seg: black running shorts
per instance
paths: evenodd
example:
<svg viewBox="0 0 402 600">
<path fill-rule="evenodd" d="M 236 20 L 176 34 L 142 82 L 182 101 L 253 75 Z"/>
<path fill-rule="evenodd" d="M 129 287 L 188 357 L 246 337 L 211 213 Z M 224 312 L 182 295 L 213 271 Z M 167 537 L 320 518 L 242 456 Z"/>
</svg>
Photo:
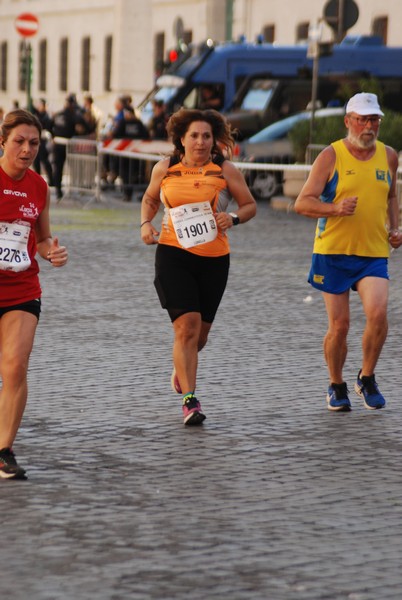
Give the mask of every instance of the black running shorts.
<svg viewBox="0 0 402 600">
<path fill-rule="evenodd" d="M 190 312 L 199 312 L 203 322 L 212 323 L 216 314 L 226 286 L 229 272 L 230 258 L 229 254 L 217 257 L 206 257 L 197 255 L 182 249 L 167 245 L 159 244 L 156 251 L 155 264 L 155 278 L 154 282 L 162 308 L 167 309 L 172 322 L 181 315 Z"/>
<path fill-rule="evenodd" d="M 27 312 L 32 314 L 37 317 L 38 321 L 40 316 L 41 308 L 41 299 L 39 298 L 34 300 L 19 304 L 9 306 L 5 307 L 0 307 L 0 319 L 5 313 L 17 310 Z"/>
</svg>

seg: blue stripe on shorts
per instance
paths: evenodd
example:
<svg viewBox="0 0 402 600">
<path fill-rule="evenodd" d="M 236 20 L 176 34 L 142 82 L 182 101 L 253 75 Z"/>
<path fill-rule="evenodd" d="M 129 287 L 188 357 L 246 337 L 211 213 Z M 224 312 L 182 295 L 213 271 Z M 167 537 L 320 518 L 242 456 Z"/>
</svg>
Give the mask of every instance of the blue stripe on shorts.
<svg viewBox="0 0 402 600">
<path fill-rule="evenodd" d="M 324 292 L 335 294 L 340 294 L 350 289 L 356 290 L 356 283 L 365 277 L 376 277 L 389 279 L 387 258 L 378 258 L 354 256 L 342 255 L 331 255 L 313 254 L 312 259 L 312 264 L 308 278 L 308 282 L 315 288 Z"/>
</svg>

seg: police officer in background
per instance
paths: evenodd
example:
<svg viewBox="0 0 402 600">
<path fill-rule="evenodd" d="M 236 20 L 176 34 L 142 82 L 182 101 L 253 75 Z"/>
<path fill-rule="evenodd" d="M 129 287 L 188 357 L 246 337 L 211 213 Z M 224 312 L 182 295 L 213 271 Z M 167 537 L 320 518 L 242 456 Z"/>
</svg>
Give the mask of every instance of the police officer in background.
<svg viewBox="0 0 402 600">
<path fill-rule="evenodd" d="M 112 134 L 112 138 L 123 139 L 134 139 L 145 140 L 149 139 L 149 134 L 148 130 L 141 120 L 136 115 L 132 105 L 130 96 L 120 96 L 117 105 L 120 109 L 114 123 Z M 121 157 L 119 161 L 119 173 L 123 183 L 123 200 L 130 201 L 132 197 L 133 189 L 135 184 L 140 182 L 141 174 L 141 161 L 124 157 Z"/>
<path fill-rule="evenodd" d="M 47 110 L 47 104 L 45 98 L 40 98 L 37 106 L 33 112 L 39 120 L 42 126 L 42 130 L 39 149 L 38 153 L 34 161 L 34 168 L 37 173 L 40 174 L 42 164 L 46 174 L 49 187 L 53 187 L 53 172 L 49 157 L 49 146 L 52 136 L 51 134 L 53 125 L 52 120 Z"/>
<path fill-rule="evenodd" d="M 164 102 L 161 100 L 153 100 L 153 115 L 149 123 L 148 127 L 151 139 L 158 140 L 166 140 L 168 136 L 166 127 L 168 118 L 166 114 Z"/>
<path fill-rule="evenodd" d="M 52 130 L 54 138 L 64 138 L 71 139 L 73 136 L 86 134 L 87 127 L 81 111 L 79 109 L 75 94 L 70 94 L 66 99 L 65 104 L 63 109 L 54 115 L 53 120 Z M 53 177 L 57 198 L 61 199 L 63 195 L 62 188 L 62 181 L 64 164 L 66 159 L 66 144 L 55 141 L 53 155 Z"/>
</svg>

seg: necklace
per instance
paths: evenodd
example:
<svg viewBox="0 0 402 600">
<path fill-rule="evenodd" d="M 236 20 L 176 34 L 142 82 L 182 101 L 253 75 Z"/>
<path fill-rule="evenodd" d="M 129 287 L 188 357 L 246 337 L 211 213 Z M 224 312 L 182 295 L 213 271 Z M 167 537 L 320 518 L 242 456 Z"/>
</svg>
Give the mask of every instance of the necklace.
<svg viewBox="0 0 402 600">
<path fill-rule="evenodd" d="M 191 164 L 187 161 L 185 157 L 183 157 L 181 161 L 183 165 L 184 165 L 191 168 L 197 168 L 201 171 L 203 166 L 204 166 L 210 162 L 211 160 L 211 156 L 209 156 L 206 161 L 204 161 L 201 165 L 195 164 Z"/>
</svg>

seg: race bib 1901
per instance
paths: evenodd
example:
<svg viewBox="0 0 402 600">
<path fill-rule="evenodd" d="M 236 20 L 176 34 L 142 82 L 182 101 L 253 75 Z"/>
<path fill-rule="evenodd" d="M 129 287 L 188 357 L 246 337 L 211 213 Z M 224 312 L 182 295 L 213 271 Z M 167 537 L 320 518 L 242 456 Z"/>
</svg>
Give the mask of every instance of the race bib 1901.
<svg viewBox="0 0 402 600">
<path fill-rule="evenodd" d="M 16 272 L 22 271 L 28 269 L 31 264 L 31 261 L 28 252 L 28 243 L 30 231 L 30 226 L 25 224 L 0 222 L 0 270 L 10 270 Z"/>
<path fill-rule="evenodd" d="M 170 214 L 177 239 L 183 248 L 189 248 L 215 240 L 217 236 L 217 227 L 210 203 L 206 201 L 204 202 L 186 204 L 170 209 Z"/>
</svg>

